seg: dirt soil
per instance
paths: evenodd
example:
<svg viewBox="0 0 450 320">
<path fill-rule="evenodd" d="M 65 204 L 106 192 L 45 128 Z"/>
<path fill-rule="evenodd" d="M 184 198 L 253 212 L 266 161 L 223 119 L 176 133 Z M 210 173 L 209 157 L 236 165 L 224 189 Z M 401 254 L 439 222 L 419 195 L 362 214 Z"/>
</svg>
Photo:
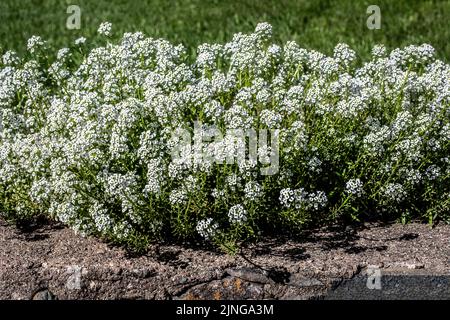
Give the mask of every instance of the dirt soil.
<svg viewBox="0 0 450 320">
<path fill-rule="evenodd" d="M 239 254 L 232 256 L 212 249 L 183 245 L 154 245 L 145 255 L 133 256 L 121 247 L 115 247 L 91 237 L 85 238 L 75 234 L 72 230 L 57 225 L 43 226 L 21 230 L 0 219 L 0 299 L 322 299 L 335 296 L 341 285 L 349 279 L 364 278 L 369 276 L 368 270 L 378 269 L 384 274 L 393 273 L 450 276 L 450 225 L 439 225 L 433 228 L 424 224 L 367 224 L 358 228 L 336 229 L 319 229 L 298 239 L 269 239 L 245 246 Z"/>
</svg>

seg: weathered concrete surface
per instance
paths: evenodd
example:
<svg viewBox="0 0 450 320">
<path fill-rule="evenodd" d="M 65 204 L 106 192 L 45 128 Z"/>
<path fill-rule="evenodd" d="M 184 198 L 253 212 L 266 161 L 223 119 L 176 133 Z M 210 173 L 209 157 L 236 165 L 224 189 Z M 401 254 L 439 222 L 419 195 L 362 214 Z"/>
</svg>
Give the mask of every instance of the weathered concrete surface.
<svg viewBox="0 0 450 320">
<path fill-rule="evenodd" d="M 356 299 L 363 300 L 420 300 L 424 299 L 431 300 L 450 300 L 450 272 L 446 274 L 441 274 L 420 270 L 402 270 L 394 268 L 389 268 L 385 269 L 380 269 L 380 276 L 378 280 L 374 280 L 374 272 L 362 272 L 351 279 L 345 280 L 338 286 L 328 292 L 324 299 L 339 299 L 352 300 Z"/>
<path fill-rule="evenodd" d="M 422 224 L 398 225 L 369 225 L 356 229 L 338 230 L 322 229 L 311 232 L 298 239 L 271 239 L 247 246 L 235 257 L 211 249 L 192 246 L 164 245 L 151 247 L 147 254 L 135 257 L 129 255 L 122 248 L 114 247 L 93 238 L 81 238 L 68 229 L 56 226 L 39 227 L 33 230 L 22 231 L 0 220 L 0 299 L 7 299 L 347 299 L 421 299 L 434 298 L 449 299 L 450 255 L 450 225 L 441 225 L 434 228 Z"/>
</svg>

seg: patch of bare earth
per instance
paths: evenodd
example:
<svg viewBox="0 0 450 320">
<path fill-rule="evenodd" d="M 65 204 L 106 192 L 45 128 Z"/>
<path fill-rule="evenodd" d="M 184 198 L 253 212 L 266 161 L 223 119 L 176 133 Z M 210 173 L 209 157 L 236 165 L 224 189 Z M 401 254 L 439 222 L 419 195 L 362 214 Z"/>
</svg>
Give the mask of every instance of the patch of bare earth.
<svg viewBox="0 0 450 320">
<path fill-rule="evenodd" d="M 333 295 L 342 283 L 349 279 L 364 275 L 368 267 L 380 270 L 381 274 L 391 274 L 396 273 L 441 276 L 450 276 L 450 225 L 441 225 L 431 228 L 427 225 L 414 223 L 406 225 L 395 224 L 387 225 L 368 224 L 358 229 L 322 229 L 306 234 L 298 239 L 269 239 L 245 246 L 240 254 L 233 256 L 209 249 L 177 245 L 165 245 L 153 246 L 145 255 L 131 256 L 122 248 L 111 246 L 94 238 L 83 238 L 66 228 L 54 226 L 40 227 L 34 230 L 22 231 L 0 220 L 0 299 L 318 299 Z"/>
</svg>

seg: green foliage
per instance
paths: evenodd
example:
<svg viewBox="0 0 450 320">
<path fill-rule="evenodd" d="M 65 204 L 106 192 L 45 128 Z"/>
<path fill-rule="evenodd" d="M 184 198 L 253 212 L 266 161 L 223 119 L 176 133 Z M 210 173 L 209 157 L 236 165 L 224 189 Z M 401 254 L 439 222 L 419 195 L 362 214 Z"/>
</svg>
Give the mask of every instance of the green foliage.
<svg viewBox="0 0 450 320">
<path fill-rule="evenodd" d="M 370 57 L 371 46 L 382 42 L 390 49 L 412 44 L 428 43 L 435 47 L 439 58 L 449 61 L 450 53 L 450 29 L 448 25 L 450 10 L 450 1 L 410 0 L 384 0 L 375 2 L 367 0 L 278 0 L 274 1 L 236 0 L 223 1 L 215 0 L 149 0 L 135 1 L 119 0 L 75 1 L 49 0 L 42 1 L 24 0 L 2 0 L 0 4 L 0 46 L 7 50 L 24 51 L 27 39 L 33 35 L 39 35 L 57 47 L 65 46 L 80 36 L 85 36 L 95 47 L 99 44 L 93 39 L 98 26 L 103 20 L 112 22 L 118 35 L 130 31 L 141 31 L 154 38 L 163 37 L 174 43 L 182 43 L 189 48 L 189 53 L 194 54 L 197 46 L 202 43 L 223 43 L 231 38 L 235 32 L 251 32 L 259 21 L 266 21 L 272 24 L 277 31 L 274 41 L 282 43 L 292 39 L 304 47 L 330 54 L 337 43 L 342 42 L 350 44 L 365 61 Z M 366 7 L 376 3 L 381 9 L 382 21 L 381 30 L 369 30 L 366 25 L 367 16 Z M 68 30 L 65 26 L 68 15 L 66 11 L 68 5 L 79 5 L 82 11 L 81 30 Z"/>
<path fill-rule="evenodd" d="M 34 2 L 3 2 L 2 14 L 17 15 L 1 27 L 3 49 L 17 48 L 21 54 L 5 53 L 0 64 L 0 212 L 10 218 L 22 220 L 44 215 L 63 222 L 82 234 L 92 234 L 130 247 L 139 253 L 152 241 L 166 238 L 191 239 L 201 237 L 232 253 L 239 249 L 239 243 L 268 233 L 295 232 L 304 228 L 340 221 L 364 221 L 380 216 L 405 223 L 417 218 L 431 224 L 449 220 L 450 67 L 445 62 L 449 52 L 448 33 L 442 13 L 448 8 L 448 2 L 382 2 L 382 30 L 369 31 L 365 24 L 367 3 L 319 1 L 315 2 L 222 2 L 206 3 L 192 0 L 183 3 L 166 1 L 152 3 L 104 2 L 82 4 L 82 30 L 76 31 L 65 30 L 66 3 L 48 1 L 24 24 L 16 23 L 24 8 L 33 8 Z M 173 133 L 186 132 L 195 135 L 194 121 L 202 121 L 204 133 L 213 126 L 225 136 L 235 128 L 280 130 L 279 171 L 274 175 L 261 174 L 262 160 L 272 152 L 267 149 L 258 155 L 258 163 L 194 163 L 195 151 L 180 162 L 173 160 L 171 148 L 179 143 Z M 272 39 L 270 24 L 259 24 L 253 33 L 232 36 L 234 32 L 252 30 L 261 18 L 273 22 L 276 32 Z M 94 34 L 100 21 L 106 18 L 113 22 L 111 37 L 107 25 L 103 25 L 104 38 Z M 36 33 L 49 37 L 48 44 L 38 37 L 28 39 L 28 51 L 22 49 L 27 37 Z M 145 31 L 148 38 L 139 33 L 118 36 L 132 27 Z M 383 46 L 371 47 L 379 41 L 395 48 L 390 54 Z M 73 40 L 82 35 L 87 37 L 86 44 L 74 44 Z M 396 47 L 421 41 L 432 43 L 418 46 Z M 146 15 L 147 6 L 154 10 L 154 15 Z M 322 49 L 325 54 L 301 47 Z M 54 45 L 68 47 L 55 52 Z M 174 45 L 178 40 L 189 47 Z M 356 51 L 338 41 L 348 42 Z M 46 21 L 39 12 L 48 12 Z M 205 41 L 215 44 L 197 46 Z M 157 39 L 160 35 L 172 41 Z"/>
</svg>

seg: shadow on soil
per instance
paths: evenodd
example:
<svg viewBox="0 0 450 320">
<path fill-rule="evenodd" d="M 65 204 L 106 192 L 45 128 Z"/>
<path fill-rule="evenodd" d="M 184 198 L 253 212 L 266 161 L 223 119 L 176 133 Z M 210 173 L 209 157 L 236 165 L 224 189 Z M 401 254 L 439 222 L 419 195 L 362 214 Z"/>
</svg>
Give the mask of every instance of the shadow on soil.
<svg viewBox="0 0 450 320">
<path fill-rule="evenodd" d="M 419 234 L 411 233 L 406 233 L 398 237 L 370 239 L 359 235 L 359 231 L 370 228 L 381 228 L 391 224 L 393 222 L 375 223 L 369 227 L 362 224 L 358 225 L 343 226 L 339 225 L 303 231 L 297 234 L 282 234 L 276 238 L 267 236 L 262 237 L 262 241 L 255 240 L 241 243 L 241 248 L 236 254 L 261 271 L 277 283 L 285 283 L 289 281 L 290 273 L 284 268 L 255 264 L 253 257 L 257 257 L 262 255 L 286 258 L 294 262 L 309 259 L 310 255 L 304 247 L 305 243 L 317 243 L 324 251 L 342 249 L 347 253 L 356 254 L 367 251 L 383 251 L 388 248 L 384 243 L 391 241 L 410 241 L 417 238 Z M 199 242 L 191 242 L 167 241 L 150 245 L 147 251 L 137 252 L 125 249 L 127 258 L 131 259 L 146 255 L 151 255 L 161 263 L 183 269 L 189 266 L 189 261 L 179 259 L 183 249 L 207 251 L 218 256 L 225 254 L 210 244 L 203 244 Z M 52 230 L 64 228 L 62 224 L 52 222 L 42 217 L 31 222 L 16 221 L 17 231 L 17 236 L 27 241 L 40 241 L 49 238 Z M 357 239 L 363 239 L 371 241 L 374 245 L 362 246 L 357 244 Z M 112 243 L 107 244 L 111 247 L 121 247 Z M 289 246 L 283 247 L 288 242 Z"/>
</svg>

